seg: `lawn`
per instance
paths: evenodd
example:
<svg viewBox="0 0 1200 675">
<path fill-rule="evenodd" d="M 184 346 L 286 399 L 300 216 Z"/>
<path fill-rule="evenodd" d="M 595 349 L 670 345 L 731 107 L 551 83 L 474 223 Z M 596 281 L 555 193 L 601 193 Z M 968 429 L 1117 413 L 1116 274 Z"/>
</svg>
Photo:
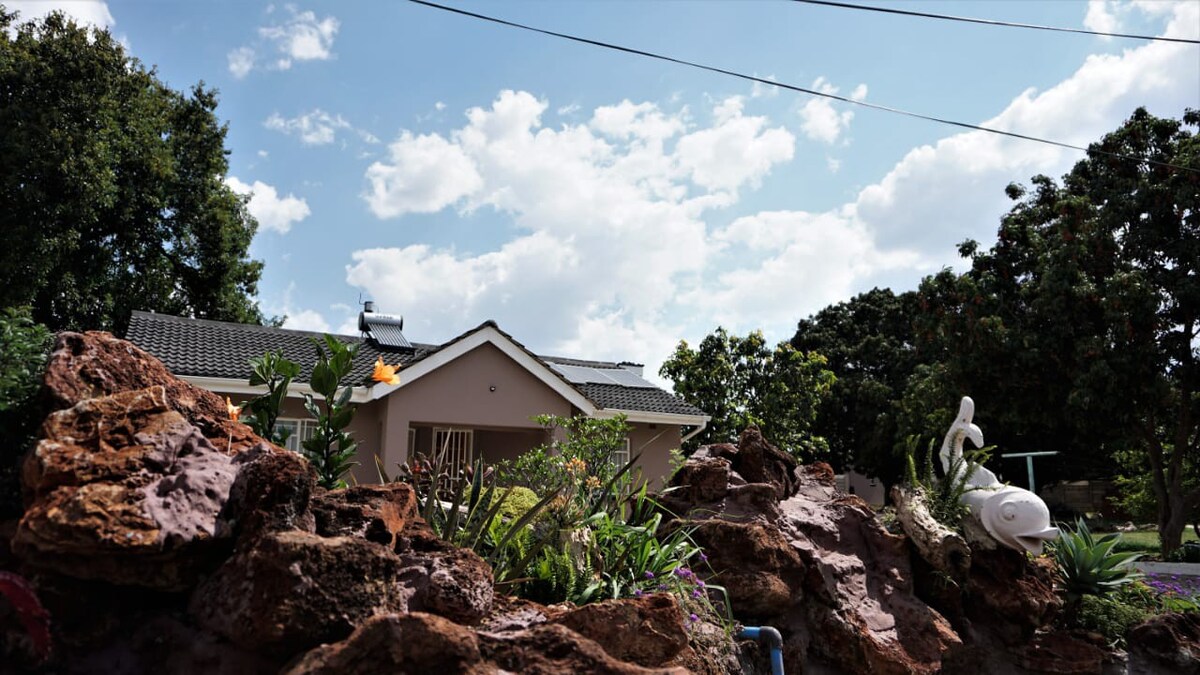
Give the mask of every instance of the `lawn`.
<svg viewBox="0 0 1200 675">
<path fill-rule="evenodd" d="M 1119 545 L 1119 550 L 1127 550 L 1138 549 L 1158 553 L 1160 549 L 1159 533 L 1153 529 L 1148 531 L 1124 532 L 1119 533 L 1122 545 Z M 1185 542 L 1197 540 L 1197 536 L 1190 526 L 1184 529 L 1182 541 Z M 1110 533 L 1105 532 L 1101 533 L 1093 533 L 1098 537 Z"/>
</svg>

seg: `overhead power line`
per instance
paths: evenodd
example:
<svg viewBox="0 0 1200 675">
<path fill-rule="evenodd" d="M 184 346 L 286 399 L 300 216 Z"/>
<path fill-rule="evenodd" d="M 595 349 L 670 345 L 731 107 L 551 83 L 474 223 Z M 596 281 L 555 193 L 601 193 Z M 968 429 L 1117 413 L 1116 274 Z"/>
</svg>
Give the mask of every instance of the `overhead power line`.
<svg viewBox="0 0 1200 675">
<path fill-rule="evenodd" d="M 412 3 L 497 24 L 602 48 L 690 67 L 796 92 L 831 99 L 850 104 L 932 122 L 1075 150 L 1087 153 L 1089 148 L 1058 141 L 932 116 L 807 88 L 769 79 L 647 51 L 540 28 L 425 0 L 407 0 Z M 1096 149 L 1089 152 L 1121 159 L 1151 164 L 1199 174 L 1200 170 L 1150 159 L 1130 156 Z"/>
<path fill-rule="evenodd" d="M 1071 33 L 1110 37 L 1195 44 L 1200 44 L 1200 40 L 1193 39 L 1106 32 L 1072 28 L 1002 21 L 922 12 L 871 5 L 865 5 L 827 0 L 792 0 L 801 3 L 892 14 L 925 18 L 972 23 L 986 25 Z"/>
</svg>

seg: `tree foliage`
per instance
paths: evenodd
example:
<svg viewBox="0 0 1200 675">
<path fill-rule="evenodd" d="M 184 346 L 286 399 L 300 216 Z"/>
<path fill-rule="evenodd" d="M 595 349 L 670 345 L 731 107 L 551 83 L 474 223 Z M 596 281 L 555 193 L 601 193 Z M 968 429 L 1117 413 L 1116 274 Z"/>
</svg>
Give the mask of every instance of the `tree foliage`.
<svg viewBox="0 0 1200 675">
<path fill-rule="evenodd" d="M 32 445 L 34 435 L 41 421 L 41 411 L 36 398 L 51 342 L 51 334 L 45 327 L 33 322 L 26 308 L 16 309 L 9 308 L 0 311 L 0 519 L 12 517 L 21 513 L 19 463 L 24 454 Z"/>
<path fill-rule="evenodd" d="M 768 440 L 805 461 L 816 458 L 827 459 L 829 448 L 826 440 L 813 432 L 817 410 L 835 382 L 834 374 L 826 368 L 826 358 L 814 352 L 802 352 L 785 341 L 770 349 L 760 330 L 743 337 L 731 336 L 721 327 L 703 339 L 696 350 L 682 340 L 660 370 L 660 375 L 673 381 L 676 394 L 710 415 L 712 419 L 706 428 L 695 440 L 699 444 L 735 441 L 739 433 L 749 425 L 757 425 Z"/>
<path fill-rule="evenodd" d="M 1200 146 L 1194 134 L 1200 112 L 1188 110 L 1182 120 L 1162 119 L 1141 110 L 1092 148 L 1137 158 L 1133 161 L 1092 152 L 1059 182 L 1044 176 L 1034 177 L 1032 190 L 1013 185 L 1007 191 L 1017 203 L 1002 221 L 996 243 L 986 252 L 970 241 L 960 247 L 972 266 L 965 274 L 940 273 L 921 285 L 917 337 L 939 367 L 935 384 L 946 390 L 971 391 L 990 439 L 1007 448 L 1060 451 L 1059 476 L 1111 475 L 1113 451 L 1144 451 L 1165 553 L 1178 546 L 1182 529 L 1200 503 L 1200 489 L 1184 489 L 1189 460 L 1200 452 L 1200 368 L 1195 359 L 1200 327 Z"/>
<path fill-rule="evenodd" d="M 817 352 L 827 359 L 827 366 L 837 378 L 819 409 L 813 430 L 827 439 L 836 467 L 850 467 L 893 484 L 899 481 L 905 465 L 899 423 L 905 386 L 920 360 L 914 345 L 913 322 L 917 309 L 916 292 L 896 294 L 890 290 L 877 288 L 845 302 L 829 306 L 809 318 L 800 321 L 790 344 L 800 352 Z"/>
<path fill-rule="evenodd" d="M 131 310 L 141 308 L 189 316 L 244 322 L 261 322 L 262 316 L 252 300 L 263 264 L 246 256 L 258 223 L 246 211 L 246 201 L 222 182 L 228 168 L 224 144 L 226 129 L 215 116 L 216 92 L 199 83 L 186 93 L 171 89 L 126 52 L 108 32 L 79 27 L 59 13 L 18 26 L 15 15 L 0 8 L 0 204 L 0 270 L 0 306 L 31 306 L 34 319 L 52 328 L 122 330 Z"/>
</svg>

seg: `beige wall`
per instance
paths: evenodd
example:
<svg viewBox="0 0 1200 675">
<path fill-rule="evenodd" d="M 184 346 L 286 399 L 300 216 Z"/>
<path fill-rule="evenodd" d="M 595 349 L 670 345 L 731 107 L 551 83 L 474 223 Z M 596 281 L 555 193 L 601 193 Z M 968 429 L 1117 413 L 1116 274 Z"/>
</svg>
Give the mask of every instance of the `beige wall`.
<svg viewBox="0 0 1200 675">
<path fill-rule="evenodd" d="M 417 448 L 427 452 L 432 440 L 432 427 L 474 429 L 474 452 L 488 462 L 511 459 L 547 440 L 546 432 L 530 419 L 536 414 L 551 414 L 567 417 L 580 413 L 569 402 L 494 346 L 487 343 L 392 392 L 389 396 L 359 406 L 349 430 L 360 444 L 353 475 L 359 483 L 377 482 L 375 455 L 380 455 L 388 472 L 394 475 L 397 464 L 408 460 L 408 427 L 417 429 Z M 655 489 L 670 472 L 669 451 L 680 446 L 680 429 L 677 425 L 630 423 L 630 452 L 642 452 L 637 466 Z M 301 398 L 288 398 L 281 415 L 285 418 L 308 419 Z M 250 395 L 230 395 L 235 404 L 243 403 Z"/>
<path fill-rule="evenodd" d="M 568 416 L 572 413 L 571 405 L 552 389 L 491 344 L 485 344 L 440 367 L 435 371 L 396 390 L 383 400 L 386 406 L 386 433 L 382 441 L 388 467 L 407 459 L 407 430 L 409 426 L 443 426 L 465 428 L 490 428 L 500 430 L 539 430 L 530 417 L 544 413 Z"/>
</svg>

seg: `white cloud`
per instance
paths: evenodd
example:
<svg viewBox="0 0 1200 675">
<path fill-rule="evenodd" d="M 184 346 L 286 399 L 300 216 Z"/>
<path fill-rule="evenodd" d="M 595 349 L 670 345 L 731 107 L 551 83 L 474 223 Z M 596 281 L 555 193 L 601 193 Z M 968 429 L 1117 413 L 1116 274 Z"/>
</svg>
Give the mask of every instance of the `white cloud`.
<svg viewBox="0 0 1200 675">
<path fill-rule="evenodd" d="M 702 212 L 734 203 L 737 189 L 757 183 L 777 164 L 790 158 L 794 139 L 783 128 L 770 128 L 765 118 L 744 116 L 739 101 L 720 101 L 709 126 L 693 129 L 686 110 L 669 111 L 651 103 L 625 101 L 593 110 L 586 124 L 541 125 L 549 104 L 525 92 L 503 91 L 488 108 L 471 108 L 465 125 L 447 135 L 403 133 L 391 146 L 388 161 L 375 163 L 367 170 L 367 204 L 382 218 L 455 207 L 468 212 L 486 207 L 511 215 L 520 234 L 491 251 L 469 252 L 418 245 L 357 251 L 347 271 L 347 282 L 364 289 L 383 306 L 402 307 L 414 333 L 436 340 L 492 317 L 517 336 L 537 336 L 542 350 L 650 360 L 656 355 L 628 344 L 615 344 L 594 328 L 613 322 L 609 336 L 621 331 L 643 335 L 659 330 L 651 350 L 668 349 L 679 333 L 665 325 L 662 313 L 685 290 L 696 286 L 708 252 Z"/>
<path fill-rule="evenodd" d="M 328 333 L 330 332 L 330 325 L 326 319 L 318 312 L 314 310 L 298 310 L 293 312 L 285 312 L 286 316 L 283 327 L 288 329 Z"/>
<path fill-rule="evenodd" d="M 676 151 L 681 166 L 688 170 L 693 181 L 702 187 L 719 190 L 736 191 L 739 186 L 746 184 L 756 187 L 773 165 L 793 159 L 795 137 L 782 127 L 766 128 L 768 121 L 766 117 L 743 116 L 741 99 L 728 98 L 716 107 L 717 125 L 690 133 L 679 140 Z"/>
<path fill-rule="evenodd" d="M 244 78 L 251 72 L 254 66 L 256 56 L 254 48 L 246 46 L 233 49 L 229 52 L 227 56 L 229 72 L 236 78 L 240 79 Z"/>
<path fill-rule="evenodd" d="M 808 138 L 830 144 L 834 143 L 849 126 L 854 116 L 854 112 L 850 110 L 837 111 L 831 99 L 813 96 L 802 107 L 799 112 L 801 119 L 801 129 Z M 819 77 L 814 82 L 811 89 L 829 94 L 837 94 L 839 90 L 823 77 Z M 866 84 L 860 84 L 850 96 L 856 100 L 865 97 L 867 89 Z"/>
<path fill-rule="evenodd" d="M 578 104 L 574 103 L 559 107 L 556 111 L 559 116 L 570 116 L 575 114 L 583 108 Z"/>
<path fill-rule="evenodd" d="M 831 173 L 837 173 L 840 169 L 842 165 L 842 161 L 838 159 L 832 157 L 826 156 L 826 163 L 827 167 Z"/>
<path fill-rule="evenodd" d="M 483 184 L 472 161 L 461 148 L 437 134 L 414 136 L 406 131 L 390 148 L 391 164 L 376 161 L 367 169 L 366 176 L 371 186 L 366 198 L 373 213 L 380 218 L 397 217 L 409 212 L 428 213 L 440 210 L 473 192 Z"/>
<path fill-rule="evenodd" d="M 994 234 L 998 219 L 1010 205 L 1002 190 L 1009 181 L 1026 181 L 1034 174 L 1060 175 L 1081 158 L 1083 153 L 977 131 L 958 134 L 912 150 L 879 182 L 862 190 L 855 204 L 856 215 L 874 232 L 882 246 L 914 245 L 945 262 L 954 261 L 953 247 L 963 239 L 989 240 Z M 1195 106 L 1195 89 L 1179 84 L 1200 82 L 1200 62 L 1192 45 L 1154 42 L 1116 54 L 1091 54 L 1073 75 L 1042 93 L 1030 88 L 1015 98 L 1006 109 L 981 125 L 1084 146 L 1113 130 L 1140 105 L 1161 116 L 1179 117 L 1187 106 Z M 1200 3 L 1177 3 L 1166 34 L 1200 37 Z"/>
<path fill-rule="evenodd" d="M 446 108 L 446 104 L 441 101 L 435 101 L 434 107 L 436 111 L 442 111 Z"/>
<path fill-rule="evenodd" d="M 80 24 L 91 26 L 100 29 L 111 28 L 116 22 L 106 2 L 99 0 L 6 0 L 4 4 L 8 10 L 20 12 L 19 21 L 24 22 L 44 17 L 54 11 L 60 11 Z"/>
<path fill-rule="evenodd" d="M 261 149 L 257 151 L 257 156 L 264 159 L 268 157 L 270 153 L 266 150 L 261 150 Z"/>
<path fill-rule="evenodd" d="M 1087 9 L 1083 24 L 1085 28 L 1099 32 L 1116 32 L 1120 27 L 1119 20 L 1116 15 L 1117 9 L 1117 3 L 1111 0 L 1088 0 Z"/>
<path fill-rule="evenodd" d="M 286 22 L 280 25 L 262 27 L 258 30 L 260 37 L 274 44 L 278 52 L 282 55 L 276 63 L 279 69 L 289 69 L 293 61 L 326 60 L 333 58 L 332 46 L 340 24 L 338 20 L 331 16 L 318 20 L 313 11 L 298 11 L 295 7 L 287 5 L 290 16 Z"/>
<path fill-rule="evenodd" d="M 353 254 L 345 278 L 392 311 L 403 311 L 413 336 L 430 341 L 445 339 L 490 317 L 538 352 L 644 361 L 651 377 L 679 337 L 695 342 L 719 323 L 738 333 L 762 327 L 772 341 L 789 337 L 798 318 L 878 284 L 909 288 L 921 275 L 957 261 L 953 246 L 963 238 L 990 239 L 1007 205 L 1003 185 L 1039 172 L 1062 173 L 1080 154 L 981 133 L 960 133 L 914 150 L 850 202 L 825 212 L 778 209 L 728 218 L 716 211 L 737 205 L 741 195 L 794 156 L 794 137 L 765 118 L 746 115 L 741 97 L 718 101 L 700 123 L 684 110 L 627 100 L 584 113 L 585 123 L 542 124 L 550 103 L 525 92 L 507 91 L 486 107 L 470 109 L 465 125 L 444 134 L 403 133 L 390 145 L 388 157 L 367 169 L 365 200 L 379 218 L 451 209 L 510 218 L 516 234 L 506 242 L 480 250 L 424 245 L 359 250 Z M 1200 81 L 1200 66 L 1187 46 L 1156 43 L 1086 59 L 1072 76 L 1044 92 L 1026 91 L 985 124 L 1085 145 L 1113 129 L 1140 103 L 1160 115 L 1178 116 L 1196 94 L 1179 83 Z M 1175 5 L 1168 33 L 1197 32 L 1200 5 Z M 826 167 L 836 169 L 840 160 L 825 155 Z M 835 139 L 845 138 L 841 121 Z M 851 95 L 866 96 L 865 85 Z"/>
<path fill-rule="evenodd" d="M 332 47 L 341 23 L 332 15 L 319 20 L 313 11 L 301 11 L 289 3 L 286 7 L 289 17 L 280 24 L 258 27 L 258 38 L 253 44 L 234 48 L 227 53 L 228 69 L 235 78 L 240 79 L 245 77 L 257 66 L 265 62 L 265 69 L 289 70 L 296 61 L 328 60 L 335 57 Z M 272 58 L 261 53 L 272 50 L 277 54 Z M 274 5 L 269 5 L 266 14 L 274 14 Z M 267 57 L 263 61 L 260 56 Z"/>
<path fill-rule="evenodd" d="M 779 91 L 778 87 L 756 81 L 752 83 L 751 94 L 751 98 L 772 98 L 778 95 Z M 762 80 L 778 81 L 774 74 L 762 76 Z"/>
<path fill-rule="evenodd" d="M 231 189 L 240 194 L 251 194 L 247 209 L 263 228 L 285 234 L 290 230 L 293 224 L 301 221 L 309 216 L 311 212 L 305 200 L 290 194 L 281 198 L 274 187 L 259 181 L 248 184 L 230 175 L 225 182 Z"/>
<path fill-rule="evenodd" d="M 331 114 L 319 109 L 315 109 L 309 112 L 293 118 L 285 118 L 274 112 L 264 123 L 265 127 L 285 134 L 298 136 L 304 145 L 324 145 L 334 142 L 337 130 L 353 128 L 341 115 Z"/>
</svg>

